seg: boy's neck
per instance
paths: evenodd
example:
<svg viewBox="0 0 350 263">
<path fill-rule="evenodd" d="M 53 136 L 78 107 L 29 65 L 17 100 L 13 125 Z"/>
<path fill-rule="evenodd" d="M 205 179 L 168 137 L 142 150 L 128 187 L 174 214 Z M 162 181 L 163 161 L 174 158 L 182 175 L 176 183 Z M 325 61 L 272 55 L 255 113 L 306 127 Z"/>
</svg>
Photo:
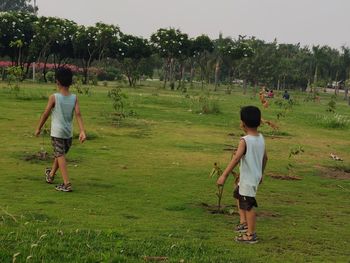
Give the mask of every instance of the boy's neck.
<svg viewBox="0 0 350 263">
<path fill-rule="evenodd" d="M 246 134 L 249 135 L 255 136 L 259 135 L 259 133 L 257 129 L 255 128 L 246 128 Z"/>
<path fill-rule="evenodd" d="M 58 88 L 60 93 L 65 96 L 69 95 L 70 94 L 69 89 L 69 88 L 63 86 L 59 86 Z"/>
</svg>

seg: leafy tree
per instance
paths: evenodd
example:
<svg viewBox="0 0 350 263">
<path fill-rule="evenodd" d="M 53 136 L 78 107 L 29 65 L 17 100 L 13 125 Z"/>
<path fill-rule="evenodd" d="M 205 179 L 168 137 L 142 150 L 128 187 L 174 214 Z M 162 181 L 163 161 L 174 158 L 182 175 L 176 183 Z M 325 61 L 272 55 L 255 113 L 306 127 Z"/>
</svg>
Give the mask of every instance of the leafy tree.
<svg viewBox="0 0 350 263">
<path fill-rule="evenodd" d="M 70 58 L 74 57 L 73 48 L 73 40 L 77 29 L 77 25 L 73 21 L 52 17 L 41 17 L 36 21 L 34 22 L 35 36 L 34 34 L 31 49 L 31 53 L 33 57 L 33 61 L 41 61 L 44 63 L 43 74 L 44 79 L 46 82 L 46 76 L 47 70 L 46 66 L 50 57 L 52 57 L 52 61 L 56 67 L 60 66 L 60 65 L 65 63 Z"/>
<path fill-rule="evenodd" d="M 31 3 L 31 0 L 0 0 L 0 12 L 25 12 L 34 13 L 38 11 L 38 8 L 33 6 Z"/>
<path fill-rule="evenodd" d="M 223 64 L 226 64 L 227 69 L 228 73 L 227 74 L 229 82 L 231 81 L 234 63 L 243 58 L 252 56 L 254 52 L 251 46 L 250 42 L 245 40 L 241 35 L 238 40 L 234 41 L 233 39 L 229 37 L 223 38 L 221 33 L 218 39 L 214 41 L 215 45 L 215 91 L 219 85 L 220 81 L 220 73 L 222 69 Z"/>
<path fill-rule="evenodd" d="M 127 77 L 130 86 L 135 86 L 137 80 L 139 80 L 141 76 L 146 74 L 149 75 L 148 69 L 145 65 L 145 60 L 149 58 L 152 54 L 152 50 L 150 45 L 147 40 L 142 38 L 129 35 L 124 35 L 119 39 L 121 40 L 114 43 L 114 55 L 120 63 L 122 70 Z"/>
<path fill-rule="evenodd" d="M 342 52 L 340 60 L 341 60 L 341 64 L 343 69 L 343 75 L 345 82 L 345 91 L 344 100 L 348 99 L 348 95 L 350 80 L 350 48 L 343 46 L 342 47 Z M 349 102 L 350 104 L 350 99 Z"/>
<path fill-rule="evenodd" d="M 78 26 L 77 30 L 73 38 L 73 43 L 74 57 L 80 60 L 83 71 L 83 83 L 87 85 L 88 79 L 88 70 L 91 65 L 93 61 L 97 59 L 99 54 L 99 47 L 97 42 L 98 34 L 98 28 L 90 26 L 88 27 L 82 26 Z"/>
<path fill-rule="evenodd" d="M 164 89 L 166 86 L 167 80 L 170 79 L 170 86 L 173 90 L 175 86 L 175 60 L 183 55 L 188 49 L 188 35 L 183 33 L 179 29 L 176 30 L 172 28 L 168 29 L 160 28 L 156 33 L 152 34 L 151 38 L 151 42 L 153 46 L 156 51 L 164 60 Z"/>
<path fill-rule="evenodd" d="M 84 76 L 83 83 L 86 84 L 88 80 L 88 69 L 92 66 L 93 61 L 98 60 L 100 61 L 107 56 L 113 52 L 110 49 L 112 45 L 120 36 L 120 31 L 118 27 L 112 25 L 108 25 L 101 23 L 97 23 L 96 26 L 88 26 L 90 27 L 80 26 L 78 27 L 73 39 L 73 44 L 74 56 L 81 61 Z"/>
<path fill-rule="evenodd" d="M 37 17 L 31 14 L 27 13 L 0 13 L 0 37 L 1 41 L 0 50 L 0 56 L 9 56 L 14 66 L 19 66 L 22 70 L 23 73 L 26 66 L 28 68 L 31 62 L 31 48 L 34 36 L 35 36 L 35 30 L 33 25 L 37 21 Z"/>
<path fill-rule="evenodd" d="M 191 51 L 194 54 L 192 55 L 195 59 L 195 62 L 197 62 L 200 68 L 201 73 L 201 77 L 202 87 L 203 87 L 204 80 L 206 77 L 207 82 L 209 82 L 210 66 L 209 67 L 210 56 L 214 49 L 214 45 L 212 40 L 206 35 L 201 35 L 194 39 L 192 44 Z"/>
</svg>

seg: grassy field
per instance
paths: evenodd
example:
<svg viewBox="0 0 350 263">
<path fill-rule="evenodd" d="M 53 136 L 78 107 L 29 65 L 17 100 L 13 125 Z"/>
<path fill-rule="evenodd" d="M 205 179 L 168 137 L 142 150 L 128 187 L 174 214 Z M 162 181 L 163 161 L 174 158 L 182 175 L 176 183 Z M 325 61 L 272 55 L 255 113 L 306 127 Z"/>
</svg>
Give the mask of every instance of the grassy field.
<svg viewBox="0 0 350 263">
<path fill-rule="evenodd" d="M 244 96 L 238 87 L 230 94 L 220 91 L 209 96 L 198 88 L 189 90 L 187 94 L 156 88 L 157 84 L 149 83 L 136 89 L 122 88 L 128 96 L 126 100 L 126 112 L 132 114 L 118 124 L 113 113 L 112 100 L 106 96 L 111 87 L 92 87 L 90 96 L 80 94 L 80 102 L 89 140 L 84 144 L 79 144 L 76 138 L 69 154 L 69 172 L 74 190 L 71 194 L 57 192 L 44 182 L 43 169 L 50 165 L 50 160 L 36 160 L 35 154 L 43 150 L 51 153 L 50 139 L 47 135 L 36 139 L 33 135 L 39 118 L 46 104 L 47 96 L 55 90 L 53 85 L 23 84 L 17 95 L 2 83 L 0 87 L 0 262 L 143 262 L 157 256 L 167 257 L 169 262 L 350 262 L 350 175 L 350 141 L 349 124 L 339 128 L 326 120 L 334 115 L 326 110 L 331 95 L 321 94 L 321 103 L 304 101 L 305 94 L 291 93 L 297 103 L 286 111 L 271 100 L 270 107 L 262 110 L 264 118 L 278 123 L 279 131 L 275 132 L 268 126 L 262 126 L 261 130 L 265 135 L 269 160 L 266 172 L 267 178 L 259 190 L 257 198 L 259 205 L 257 227 L 260 242 L 255 245 L 235 244 L 233 228 L 239 219 L 232 205 L 233 177 L 225 186 L 223 200 L 225 214 L 211 213 L 217 202 L 215 179 L 208 177 L 215 161 L 223 168 L 228 162 L 232 153 L 223 150 L 228 145 L 236 145 L 242 132 L 239 128 L 239 108 L 244 105 L 261 105 L 251 90 Z M 336 103 L 336 112 L 350 119 L 350 108 L 339 96 Z M 210 101 L 221 114 L 202 114 L 198 112 L 203 101 Z M 290 151 L 301 146 L 305 152 L 289 157 Z M 274 176 L 291 176 L 302 180 L 277 180 Z M 345 160 L 335 162 L 329 156 L 332 152 Z M 62 182 L 59 175 L 56 182 Z"/>
</svg>

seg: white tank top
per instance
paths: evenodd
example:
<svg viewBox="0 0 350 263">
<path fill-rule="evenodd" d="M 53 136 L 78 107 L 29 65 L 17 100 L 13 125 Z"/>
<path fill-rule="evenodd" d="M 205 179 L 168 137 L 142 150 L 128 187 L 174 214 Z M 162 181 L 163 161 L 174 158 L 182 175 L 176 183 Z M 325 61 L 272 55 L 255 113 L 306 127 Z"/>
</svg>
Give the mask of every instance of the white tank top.
<svg viewBox="0 0 350 263">
<path fill-rule="evenodd" d="M 73 134 L 72 123 L 76 100 L 76 95 L 72 94 L 65 96 L 59 93 L 55 93 L 55 106 L 51 113 L 51 136 L 53 137 L 66 139 L 71 138 Z"/>
<path fill-rule="evenodd" d="M 240 163 L 240 172 L 239 191 L 240 195 L 245 196 L 255 197 L 257 190 L 259 184 L 262 176 L 262 167 L 263 159 L 265 151 L 265 144 L 263 136 L 260 134 L 256 136 L 248 135 L 241 138 L 245 140 L 246 146 L 246 151 L 245 155 L 241 158 Z"/>
</svg>

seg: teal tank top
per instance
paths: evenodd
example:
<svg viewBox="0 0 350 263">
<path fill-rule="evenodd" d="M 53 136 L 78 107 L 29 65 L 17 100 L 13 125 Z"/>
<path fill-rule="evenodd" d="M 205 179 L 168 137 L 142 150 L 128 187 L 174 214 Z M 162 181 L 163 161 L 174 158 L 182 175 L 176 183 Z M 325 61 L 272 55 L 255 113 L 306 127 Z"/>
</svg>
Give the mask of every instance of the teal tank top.
<svg viewBox="0 0 350 263">
<path fill-rule="evenodd" d="M 51 136 L 57 138 L 67 139 L 73 137 L 73 130 L 72 126 L 73 117 L 76 101 L 76 95 L 72 94 L 68 96 L 65 96 L 59 93 L 55 93 L 55 106 L 51 113 Z"/>
</svg>

